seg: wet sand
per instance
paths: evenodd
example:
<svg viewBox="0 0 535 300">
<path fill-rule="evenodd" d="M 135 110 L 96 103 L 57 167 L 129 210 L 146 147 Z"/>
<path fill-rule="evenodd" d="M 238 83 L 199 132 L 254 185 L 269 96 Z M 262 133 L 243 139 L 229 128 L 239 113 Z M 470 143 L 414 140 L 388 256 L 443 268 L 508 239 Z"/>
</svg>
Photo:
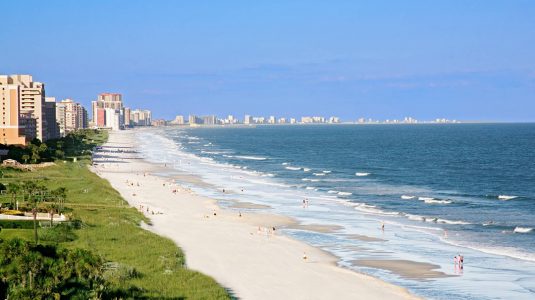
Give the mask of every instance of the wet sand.
<svg viewBox="0 0 535 300">
<path fill-rule="evenodd" d="M 377 268 L 389 271 L 405 278 L 423 281 L 438 278 L 452 277 L 452 275 L 448 275 L 443 272 L 438 270 L 440 266 L 428 263 L 406 260 L 357 260 L 352 263 L 357 266 L 366 267 Z"/>
</svg>

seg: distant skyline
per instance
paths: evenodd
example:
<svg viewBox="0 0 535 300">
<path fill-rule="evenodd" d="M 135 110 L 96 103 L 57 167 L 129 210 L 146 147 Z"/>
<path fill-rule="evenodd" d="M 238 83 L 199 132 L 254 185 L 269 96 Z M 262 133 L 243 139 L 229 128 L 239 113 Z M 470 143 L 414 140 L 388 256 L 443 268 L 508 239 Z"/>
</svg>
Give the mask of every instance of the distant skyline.
<svg viewBox="0 0 535 300">
<path fill-rule="evenodd" d="M 535 121 L 535 1 L 196 1 L 4 1 L 0 34 L 0 74 L 30 74 L 46 84 L 47 97 L 72 98 L 90 108 L 90 102 L 103 92 L 121 92 L 127 106 L 152 109 L 154 118 L 172 119 L 176 115 L 234 115 L 242 119 L 244 114 L 295 117 L 306 115 L 337 116 L 344 120 L 354 120 L 360 117 L 379 119 L 403 119 L 406 115 L 423 120 L 438 118 L 491 121 Z"/>
</svg>

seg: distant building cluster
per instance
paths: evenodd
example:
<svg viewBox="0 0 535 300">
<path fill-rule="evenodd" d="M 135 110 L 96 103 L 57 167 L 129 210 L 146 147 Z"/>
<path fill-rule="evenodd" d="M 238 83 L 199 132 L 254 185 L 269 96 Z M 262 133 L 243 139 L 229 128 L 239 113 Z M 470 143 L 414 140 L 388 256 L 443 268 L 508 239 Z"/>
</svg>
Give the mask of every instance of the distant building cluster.
<svg viewBox="0 0 535 300">
<path fill-rule="evenodd" d="M 87 127 L 87 111 L 79 104 L 70 99 L 66 99 L 56 103 L 55 97 L 46 97 L 45 88 L 45 83 L 34 81 L 32 75 L 0 75 L 0 96 L 2 103 L 1 111 L 2 113 L 2 120 L 0 136 L 0 143 L 7 145 L 24 145 L 36 138 L 42 141 L 59 138 L 74 130 Z"/>
<path fill-rule="evenodd" d="M 432 121 L 420 121 L 412 117 L 406 117 L 400 120 L 395 119 L 379 120 L 368 118 L 360 118 L 354 121 L 346 122 L 342 122 L 340 118 L 335 116 L 328 117 L 316 116 L 305 116 L 298 118 L 292 118 L 269 116 L 270 117 L 246 115 L 241 120 L 230 114 L 225 118 L 219 118 L 215 115 L 201 116 L 192 115 L 186 116 L 182 115 L 178 115 L 172 120 L 168 121 L 160 120 L 152 125 L 154 126 L 175 125 L 187 125 L 191 126 L 214 125 L 264 125 L 287 124 L 297 124 L 301 125 L 314 124 L 397 124 L 420 124 L 439 123 L 443 124 L 450 123 L 460 123 L 459 121 L 446 119 L 442 118 L 438 118 Z"/>
<path fill-rule="evenodd" d="M 202 116 L 190 115 L 186 117 L 182 115 L 178 115 L 172 120 L 165 123 L 168 125 L 188 125 L 192 126 L 209 125 L 242 125 L 281 124 L 333 124 L 340 123 L 340 119 L 337 117 L 331 117 L 329 118 L 313 116 L 315 117 L 302 117 L 301 119 L 280 117 L 271 116 L 267 117 L 259 117 L 248 115 L 244 116 L 243 120 L 241 120 L 232 115 L 229 115 L 225 118 L 219 118 L 214 115 Z"/>
<path fill-rule="evenodd" d="M 358 124 L 428 124 L 437 123 L 441 124 L 460 123 L 459 121 L 455 120 L 451 120 L 443 118 L 438 118 L 432 121 L 421 121 L 416 119 L 412 117 L 406 117 L 402 120 L 395 119 L 377 120 L 376 120 L 369 118 L 368 119 L 364 118 L 360 118 L 355 122 Z"/>
<path fill-rule="evenodd" d="M 44 83 L 35 81 L 31 75 L 0 75 L 0 99 L 2 103 L 0 108 L 2 119 L 0 126 L 0 144 L 11 145 L 25 145 L 36 138 L 44 142 L 48 140 L 62 137 L 77 130 L 90 127 L 117 130 L 135 126 L 152 126 L 152 116 L 150 110 L 131 110 L 123 105 L 121 94 L 111 93 L 100 94 L 96 100 L 92 102 L 92 118 L 90 123 L 87 111 L 81 104 L 69 98 L 57 102 L 55 97 L 47 97 Z"/>
<path fill-rule="evenodd" d="M 79 103 L 74 102 L 72 99 L 66 99 L 56 103 L 56 120 L 59 126 L 59 136 L 63 137 L 69 133 L 81 129 L 88 127 L 88 117 L 86 109 Z M 47 101 L 55 102 L 55 98 L 47 97 Z"/>
<path fill-rule="evenodd" d="M 151 111 L 147 110 L 141 110 L 139 109 L 133 110 L 123 105 L 122 95 L 118 93 L 103 93 L 98 95 L 97 99 L 92 102 L 92 128 L 105 128 L 113 130 L 120 130 L 127 127 L 142 126 L 150 126 L 152 122 L 152 118 Z"/>
</svg>

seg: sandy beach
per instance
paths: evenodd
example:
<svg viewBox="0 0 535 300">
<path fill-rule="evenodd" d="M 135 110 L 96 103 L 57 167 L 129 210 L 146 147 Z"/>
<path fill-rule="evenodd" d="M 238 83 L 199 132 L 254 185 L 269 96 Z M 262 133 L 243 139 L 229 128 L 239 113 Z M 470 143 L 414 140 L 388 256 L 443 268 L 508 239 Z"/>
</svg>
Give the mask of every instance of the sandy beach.
<svg viewBox="0 0 535 300">
<path fill-rule="evenodd" d="M 214 200 L 197 195 L 188 189 L 176 184 L 169 178 L 151 175 L 165 167 L 145 161 L 136 153 L 134 131 L 110 132 L 109 140 L 95 156 L 92 170 L 105 179 L 134 207 L 142 211 L 150 220 L 150 224 L 143 225 L 146 229 L 169 238 L 184 250 L 188 267 L 213 277 L 237 297 L 244 299 L 417 299 L 404 289 L 372 277 L 354 272 L 337 266 L 335 257 L 319 249 L 280 234 L 277 228 L 288 227 L 325 231 L 337 229 L 310 225 L 306 228 L 290 218 L 266 213 L 253 213 L 254 203 L 236 203 L 234 207 L 250 208 L 246 213 L 239 214 L 234 210 L 221 209 Z M 392 262 L 393 266 L 378 266 L 400 272 L 399 262 Z M 430 272 L 434 266 L 424 266 Z M 369 265 L 373 262 L 362 262 Z"/>
</svg>

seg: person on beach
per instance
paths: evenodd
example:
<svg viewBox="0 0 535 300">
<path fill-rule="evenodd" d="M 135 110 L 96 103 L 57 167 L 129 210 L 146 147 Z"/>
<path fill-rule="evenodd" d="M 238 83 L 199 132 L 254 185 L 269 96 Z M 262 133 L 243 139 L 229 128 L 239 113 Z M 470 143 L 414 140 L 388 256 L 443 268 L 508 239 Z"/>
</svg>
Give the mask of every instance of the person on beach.
<svg viewBox="0 0 535 300">
<path fill-rule="evenodd" d="M 464 262 L 464 258 L 463 256 L 459 254 L 458 256 L 459 266 L 462 270 Z"/>
<path fill-rule="evenodd" d="M 385 228 L 385 224 L 383 221 L 381 224 L 381 229 L 384 233 Z"/>
<path fill-rule="evenodd" d="M 303 252 L 303 261 L 307 261 L 308 257 L 307 258 L 306 252 Z"/>
<path fill-rule="evenodd" d="M 241 219 L 242 216 L 241 211 L 239 211 L 239 216 Z"/>
</svg>

